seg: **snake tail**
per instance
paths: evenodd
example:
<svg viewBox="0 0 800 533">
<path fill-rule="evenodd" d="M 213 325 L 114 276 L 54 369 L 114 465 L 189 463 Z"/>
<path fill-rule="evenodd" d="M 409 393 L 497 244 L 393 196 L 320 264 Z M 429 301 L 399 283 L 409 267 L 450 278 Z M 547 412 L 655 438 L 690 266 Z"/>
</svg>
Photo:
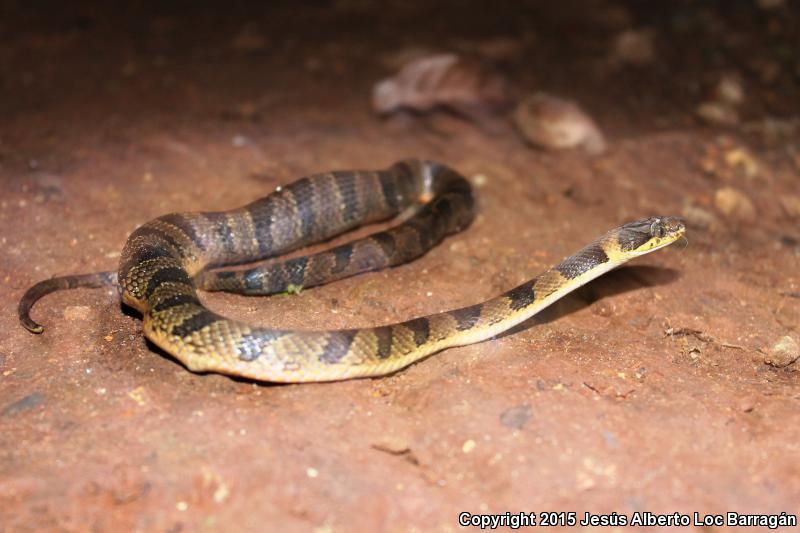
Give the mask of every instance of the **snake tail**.
<svg viewBox="0 0 800 533">
<path fill-rule="evenodd" d="M 44 327 L 33 320 L 30 316 L 31 309 L 38 300 L 47 295 L 57 291 L 78 288 L 97 288 L 117 286 L 117 271 L 107 271 L 78 275 L 71 275 L 56 277 L 39 282 L 30 287 L 21 298 L 18 305 L 18 316 L 21 324 L 30 332 L 38 334 L 44 332 Z"/>
</svg>

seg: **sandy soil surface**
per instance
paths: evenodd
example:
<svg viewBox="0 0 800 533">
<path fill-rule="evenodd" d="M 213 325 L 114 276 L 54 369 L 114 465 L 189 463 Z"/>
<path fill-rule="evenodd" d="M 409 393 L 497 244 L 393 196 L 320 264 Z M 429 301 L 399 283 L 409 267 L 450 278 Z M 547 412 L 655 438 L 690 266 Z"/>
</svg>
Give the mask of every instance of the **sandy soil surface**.
<svg viewBox="0 0 800 533">
<path fill-rule="evenodd" d="M 775 2 L 518 2 L 499 10 L 493 2 L 412 3 L 342 0 L 335 2 L 204 5 L 183 3 L 114 7 L 100 3 L 41 4 L 36 11 L 11 0 L 0 23 L 0 407 L 0 530 L 7 531 L 340 531 L 458 530 L 458 513 L 557 512 L 797 513 L 800 500 L 800 362 L 792 363 L 792 342 L 800 342 L 800 92 L 800 19 L 796 4 Z M 54 275 L 114 269 L 127 234 L 149 219 L 171 211 L 226 209 L 244 204 L 302 175 L 331 169 L 382 168 L 404 157 L 434 158 L 456 167 L 474 182 L 480 210 L 473 225 L 413 263 L 290 295 L 265 298 L 204 294 L 209 307 L 233 318 L 284 328 L 358 327 L 388 323 L 481 301 L 526 280 L 621 222 L 658 213 L 687 216 L 689 245 L 673 246 L 599 279 L 528 323 L 491 341 L 442 352 L 390 377 L 338 383 L 278 386 L 192 373 L 145 342 L 139 317 L 122 311 L 115 291 L 83 290 L 50 295 L 33 310 L 48 331 L 37 337 L 18 327 L 15 304 L 28 285 Z M 445 113 L 378 118 L 370 109 L 370 88 L 411 54 L 445 49 L 494 60 L 520 94 L 541 90 L 578 101 L 604 131 L 610 148 L 600 156 L 527 147 L 503 116 L 470 121 Z M 725 76 L 733 76 L 744 96 L 730 124 L 708 123 L 695 114 Z M 651 40 L 628 49 L 618 43 L 625 31 Z"/>
</svg>

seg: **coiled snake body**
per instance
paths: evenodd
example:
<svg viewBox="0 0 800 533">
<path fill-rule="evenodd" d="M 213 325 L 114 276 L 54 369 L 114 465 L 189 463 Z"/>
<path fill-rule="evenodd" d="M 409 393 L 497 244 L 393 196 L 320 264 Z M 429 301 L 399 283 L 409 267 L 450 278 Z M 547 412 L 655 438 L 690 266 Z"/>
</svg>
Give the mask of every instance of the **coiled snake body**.
<svg viewBox="0 0 800 533">
<path fill-rule="evenodd" d="M 169 214 L 142 225 L 130 235 L 122 251 L 119 271 L 55 278 L 38 283 L 27 291 L 19 303 L 19 319 L 28 330 L 38 333 L 44 329 L 29 317 L 30 308 L 40 297 L 59 289 L 118 284 L 122 301 L 143 314 L 145 336 L 194 371 L 209 371 L 273 382 L 327 381 L 391 373 L 443 348 L 480 342 L 518 324 L 585 283 L 639 255 L 656 250 L 677 240 L 684 232 L 684 225 L 674 217 L 654 217 L 627 224 L 611 231 L 537 277 L 483 303 L 380 327 L 327 331 L 293 331 L 268 329 L 230 320 L 205 308 L 198 299 L 196 288 L 251 294 L 266 294 L 313 286 L 359 273 L 399 264 L 420 256 L 446 236 L 468 226 L 475 210 L 470 185 L 459 173 L 437 162 L 411 160 L 399 162 L 386 170 L 334 172 L 305 177 L 247 206 L 225 212 Z M 330 250 L 248 270 L 209 270 L 218 267 L 265 259 L 338 234 L 361 224 L 390 218 L 416 203 L 424 203 L 411 218 L 395 227 Z"/>
</svg>

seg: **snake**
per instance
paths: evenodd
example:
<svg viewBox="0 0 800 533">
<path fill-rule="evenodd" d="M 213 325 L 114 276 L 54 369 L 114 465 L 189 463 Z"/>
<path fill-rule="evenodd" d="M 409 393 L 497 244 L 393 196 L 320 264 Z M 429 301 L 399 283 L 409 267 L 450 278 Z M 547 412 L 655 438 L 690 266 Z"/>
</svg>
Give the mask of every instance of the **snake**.
<svg viewBox="0 0 800 533">
<path fill-rule="evenodd" d="M 29 316 L 35 301 L 59 289 L 117 286 L 122 302 L 142 314 L 144 336 L 194 372 L 213 372 L 260 381 L 289 383 L 330 381 L 390 374 L 443 349 L 485 341 L 515 326 L 586 283 L 632 259 L 667 246 L 685 235 L 685 225 L 680 217 L 658 216 L 633 221 L 611 230 L 541 274 L 497 296 L 480 303 L 391 324 L 357 329 L 297 330 L 266 328 L 226 318 L 202 305 L 198 290 L 257 295 L 293 292 L 368 271 L 394 266 L 418 258 L 445 238 L 470 226 L 477 210 L 470 183 L 461 173 L 439 162 L 409 158 L 377 171 L 333 171 L 306 176 L 246 206 L 222 212 L 171 213 L 140 225 L 125 242 L 117 271 L 55 277 L 30 286 L 19 302 L 18 313 L 21 324 L 32 333 L 41 333 L 44 328 Z M 276 257 L 316 242 L 328 240 L 358 226 L 396 218 L 397 225 L 321 252 L 285 259 Z M 273 257 L 274 262 L 255 263 Z"/>
</svg>

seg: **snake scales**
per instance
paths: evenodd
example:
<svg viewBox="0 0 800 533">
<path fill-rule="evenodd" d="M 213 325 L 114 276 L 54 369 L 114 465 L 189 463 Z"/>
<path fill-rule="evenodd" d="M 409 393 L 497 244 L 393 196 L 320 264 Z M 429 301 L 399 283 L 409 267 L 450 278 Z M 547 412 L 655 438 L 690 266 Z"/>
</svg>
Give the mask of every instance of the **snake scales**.
<svg viewBox="0 0 800 533">
<path fill-rule="evenodd" d="M 483 303 L 380 327 L 327 331 L 296 331 L 267 329 L 230 320 L 203 307 L 195 290 L 221 290 L 246 294 L 268 294 L 317 285 L 363 272 L 400 264 L 420 256 L 446 236 L 465 228 L 473 219 L 474 203 L 469 182 L 454 170 L 436 162 L 412 160 L 399 162 L 386 170 L 333 172 L 306 177 L 246 206 L 226 212 L 168 214 L 142 225 L 131 234 L 122 250 L 119 271 L 53 278 L 32 286 L 21 299 L 18 312 L 22 325 L 36 334 L 44 330 L 28 314 L 37 299 L 58 289 L 118 285 L 122 301 L 142 313 L 146 337 L 194 371 L 209 371 L 273 382 L 328 381 L 391 373 L 443 348 L 480 342 L 518 324 L 585 283 L 635 257 L 666 246 L 684 235 L 684 224 L 674 217 L 655 217 L 626 224 L 611 231 L 537 277 Z M 393 217 L 421 202 L 412 217 L 395 227 L 326 251 L 246 270 L 210 269 L 265 259 L 341 233 L 356 226 Z"/>
</svg>

